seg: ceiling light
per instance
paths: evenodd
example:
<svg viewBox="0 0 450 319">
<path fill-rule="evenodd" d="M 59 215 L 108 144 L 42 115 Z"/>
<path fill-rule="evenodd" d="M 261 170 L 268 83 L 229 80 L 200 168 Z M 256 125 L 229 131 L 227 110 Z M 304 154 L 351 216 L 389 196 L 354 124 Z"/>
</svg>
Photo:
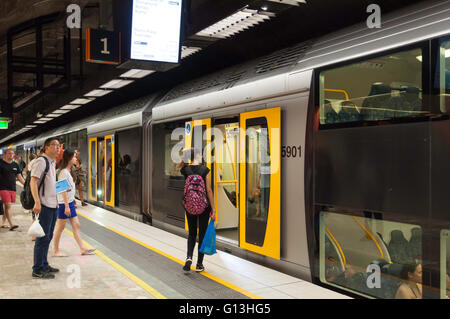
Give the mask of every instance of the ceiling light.
<svg viewBox="0 0 450 319">
<path fill-rule="evenodd" d="M 41 121 L 45 121 L 46 122 L 52 120 L 53 120 L 53 118 L 47 117 L 42 117 L 38 119 Z"/>
<path fill-rule="evenodd" d="M 48 114 L 47 117 L 55 118 L 60 116 L 64 114 L 60 114 L 50 113 L 52 114 Z"/>
<path fill-rule="evenodd" d="M 37 120 L 32 123 L 36 124 L 43 124 L 47 122 L 48 121 L 46 121 Z"/>
<path fill-rule="evenodd" d="M 204 29 L 195 35 L 216 38 L 226 38 L 234 34 L 238 33 L 259 23 L 270 19 L 271 16 L 274 16 L 274 13 L 269 12 L 265 12 L 259 13 L 258 10 L 253 10 L 245 8 L 216 23 Z"/>
<path fill-rule="evenodd" d="M 96 89 L 86 94 L 85 95 L 85 96 L 89 96 L 100 97 L 110 93 L 111 92 L 113 91 L 109 90 L 104 90 L 100 89 Z"/>
<path fill-rule="evenodd" d="M 33 128 L 37 127 L 37 125 L 27 125 L 26 128 L 32 129 Z"/>
<path fill-rule="evenodd" d="M 306 4 L 306 0 L 267 0 L 270 1 L 285 4 L 289 5 L 298 6 L 302 3 Z"/>
<path fill-rule="evenodd" d="M 156 72 L 151 70 L 132 69 L 121 75 L 119 76 L 122 78 L 142 78 L 150 74 Z"/>
<path fill-rule="evenodd" d="M 57 110 L 56 110 L 51 113 L 53 114 L 64 114 L 70 112 L 70 110 L 66 110 L 61 109 Z"/>
<path fill-rule="evenodd" d="M 118 89 L 123 87 L 133 82 L 133 80 L 128 80 L 114 79 L 101 86 L 100 87 L 100 88 L 113 89 Z"/>
<path fill-rule="evenodd" d="M 60 108 L 60 110 L 73 110 L 78 108 L 82 106 L 80 105 L 75 105 L 69 104 L 67 105 L 66 105 Z"/>
<path fill-rule="evenodd" d="M 93 100 L 94 100 L 93 98 L 89 99 L 85 98 L 78 98 L 69 103 L 72 104 L 86 104 L 92 101 Z"/>
<path fill-rule="evenodd" d="M 201 50 L 203 49 L 199 47 L 192 47 L 182 46 L 181 57 L 181 59 L 184 59 L 186 57 L 196 53 Z"/>
</svg>

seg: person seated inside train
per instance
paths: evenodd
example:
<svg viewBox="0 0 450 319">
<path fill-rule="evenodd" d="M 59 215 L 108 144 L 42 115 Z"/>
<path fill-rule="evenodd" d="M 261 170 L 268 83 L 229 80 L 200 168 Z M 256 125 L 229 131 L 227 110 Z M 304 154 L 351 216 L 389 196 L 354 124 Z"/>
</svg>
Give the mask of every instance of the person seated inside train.
<svg viewBox="0 0 450 319">
<path fill-rule="evenodd" d="M 398 299 L 422 299 L 422 266 L 420 263 L 410 262 L 404 264 L 400 275 L 403 282 L 398 289 L 395 298 Z"/>
<path fill-rule="evenodd" d="M 325 265 L 325 277 L 327 281 L 356 291 L 360 291 L 361 286 L 365 283 L 364 273 L 358 271 L 351 265 L 347 263 L 343 268 L 337 260 L 333 257 L 327 257 Z"/>
</svg>

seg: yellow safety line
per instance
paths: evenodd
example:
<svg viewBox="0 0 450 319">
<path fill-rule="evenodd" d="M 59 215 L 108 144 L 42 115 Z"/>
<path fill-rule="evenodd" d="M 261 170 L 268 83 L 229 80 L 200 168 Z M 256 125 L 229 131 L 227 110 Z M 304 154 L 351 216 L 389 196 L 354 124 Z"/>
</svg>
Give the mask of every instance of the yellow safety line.
<svg viewBox="0 0 450 319">
<path fill-rule="evenodd" d="M 181 265 L 184 265 L 184 261 L 174 257 L 156 248 L 150 246 L 140 241 L 117 230 L 109 226 L 104 225 L 89 217 L 85 215 L 80 213 L 77 210 L 77 214 L 116 233 L 134 242 L 167 258 Z M 254 299 L 262 299 L 262 298 L 239 287 L 235 285 L 225 281 L 207 272 L 203 271 L 200 274 L 219 283 L 248 297 Z M 195 270 L 195 266 L 191 266 L 191 270 Z"/>
<path fill-rule="evenodd" d="M 384 258 L 384 254 L 380 246 L 377 241 L 376 241 L 374 237 L 364 226 L 358 219 L 357 217 L 353 216 L 352 216 L 355 220 L 371 239 L 374 242 L 378 249 L 380 253 L 380 256 L 383 260 Z"/>
<path fill-rule="evenodd" d="M 329 227 L 325 227 L 326 232 L 327 232 L 337 247 L 341 255 L 343 260 L 344 266 L 346 266 L 346 259 L 344 254 L 339 244 L 328 228 Z"/>
<path fill-rule="evenodd" d="M 123 267 L 108 257 L 102 252 L 97 249 L 94 251 L 97 255 L 112 266 L 127 277 L 153 296 L 158 299 L 167 299 L 167 298 L 149 285 L 139 278 L 131 273 Z M 84 245 L 88 248 L 93 248 L 93 246 L 86 242 L 87 241 L 82 240 Z M 73 233 L 67 229 L 63 230 L 71 236 L 74 237 Z"/>
</svg>

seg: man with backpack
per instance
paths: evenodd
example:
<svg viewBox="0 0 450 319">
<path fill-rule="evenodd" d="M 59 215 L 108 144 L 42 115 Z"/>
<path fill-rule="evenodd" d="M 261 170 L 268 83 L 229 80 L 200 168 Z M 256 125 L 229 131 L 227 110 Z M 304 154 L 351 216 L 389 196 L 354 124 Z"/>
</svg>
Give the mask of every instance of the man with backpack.
<svg viewBox="0 0 450 319">
<path fill-rule="evenodd" d="M 214 198 L 211 186 L 211 182 L 210 169 L 202 164 L 202 154 L 200 150 L 192 148 L 183 152 L 184 158 L 182 164 L 183 166 L 180 171 L 186 179 L 185 184 L 183 200 L 183 205 L 186 211 L 186 218 L 188 223 L 189 233 L 187 248 L 187 256 L 185 264 L 183 267 L 183 271 L 189 271 L 192 263 L 192 259 L 197 235 L 197 223 L 199 231 L 199 241 L 198 248 L 200 249 L 207 229 L 209 217 L 215 220 L 215 211 Z M 204 254 L 199 251 L 197 260 L 196 271 L 200 272 L 204 271 L 203 260 Z M 183 163 L 190 160 L 192 164 L 188 166 Z"/>
<path fill-rule="evenodd" d="M 58 157 L 60 150 L 60 144 L 58 138 L 49 138 L 44 143 L 44 154 L 34 161 L 31 171 L 31 176 L 30 187 L 34 203 L 33 211 L 39 219 L 39 222 L 45 233 L 45 237 L 36 238 L 34 250 L 34 262 L 32 276 L 34 278 L 51 279 L 55 278 L 54 273 L 59 272 L 59 270 L 50 266 L 47 260 L 48 251 L 53 235 L 57 217 L 58 204 L 56 190 L 56 178 L 55 161 Z"/>
</svg>

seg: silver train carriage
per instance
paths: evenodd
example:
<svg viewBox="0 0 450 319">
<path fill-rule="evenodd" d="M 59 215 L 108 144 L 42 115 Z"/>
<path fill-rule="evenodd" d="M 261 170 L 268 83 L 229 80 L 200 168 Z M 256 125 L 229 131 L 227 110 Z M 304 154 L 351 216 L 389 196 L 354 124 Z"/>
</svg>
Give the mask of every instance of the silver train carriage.
<svg viewBox="0 0 450 319">
<path fill-rule="evenodd" d="M 450 287 L 450 203 L 449 199 L 450 161 L 450 1 L 428 1 L 382 17 L 382 28 L 370 30 L 366 24 L 357 25 L 188 82 L 173 88 L 162 98 L 156 93 L 92 117 L 10 146 L 23 153 L 33 151 L 49 136 L 59 136 L 68 145 L 81 150 L 86 175 L 85 196 L 90 202 L 166 230 L 186 236 L 185 212 L 181 204 L 184 180 L 180 173 L 180 149 L 194 147 L 202 150 L 204 163 L 211 169 L 216 207 L 218 248 L 340 292 L 370 298 L 397 298 L 402 285 L 414 283 L 423 298 L 448 298 Z"/>
</svg>

